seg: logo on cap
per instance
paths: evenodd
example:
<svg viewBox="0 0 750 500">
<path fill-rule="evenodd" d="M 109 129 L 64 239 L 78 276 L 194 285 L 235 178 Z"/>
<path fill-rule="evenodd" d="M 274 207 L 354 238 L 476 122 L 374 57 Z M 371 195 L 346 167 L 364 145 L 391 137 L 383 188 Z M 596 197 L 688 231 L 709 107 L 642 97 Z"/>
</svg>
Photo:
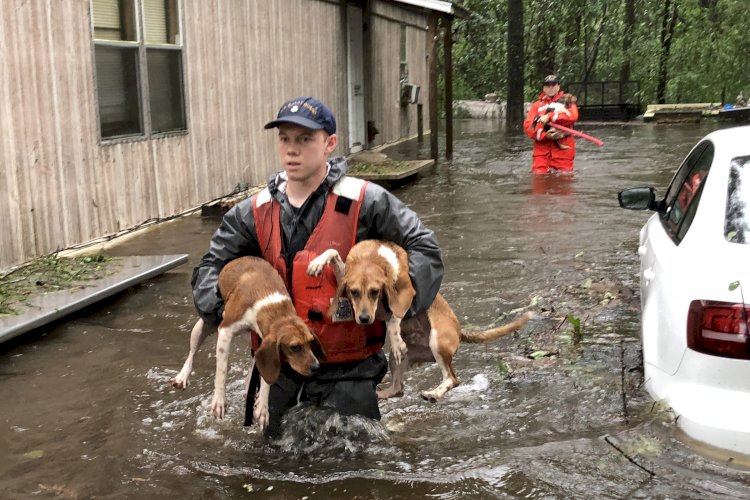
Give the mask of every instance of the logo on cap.
<svg viewBox="0 0 750 500">
<path fill-rule="evenodd" d="M 324 130 L 329 134 L 334 134 L 336 131 L 336 122 L 333 113 L 321 102 L 311 97 L 298 97 L 300 98 L 291 99 L 284 103 L 279 110 L 276 119 L 266 124 L 263 128 L 268 129 L 277 127 L 285 123 L 291 123 L 315 130 Z"/>
</svg>

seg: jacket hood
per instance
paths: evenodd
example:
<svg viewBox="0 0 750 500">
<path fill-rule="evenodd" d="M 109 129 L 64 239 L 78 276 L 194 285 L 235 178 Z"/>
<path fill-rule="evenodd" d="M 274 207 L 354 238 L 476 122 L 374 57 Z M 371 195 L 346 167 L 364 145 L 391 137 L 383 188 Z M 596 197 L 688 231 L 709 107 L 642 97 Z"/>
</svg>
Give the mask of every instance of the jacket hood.
<svg viewBox="0 0 750 500">
<path fill-rule="evenodd" d="M 345 157 L 333 157 L 328 162 L 328 171 L 326 177 L 321 185 L 327 188 L 332 186 L 346 174 L 348 167 Z M 278 192 L 284 192 L 286 188 L 287 176 L 286 172 L 280 171 L 271 175 L 268 180 L 268 189 L 273 196 Z"/>
</svg>

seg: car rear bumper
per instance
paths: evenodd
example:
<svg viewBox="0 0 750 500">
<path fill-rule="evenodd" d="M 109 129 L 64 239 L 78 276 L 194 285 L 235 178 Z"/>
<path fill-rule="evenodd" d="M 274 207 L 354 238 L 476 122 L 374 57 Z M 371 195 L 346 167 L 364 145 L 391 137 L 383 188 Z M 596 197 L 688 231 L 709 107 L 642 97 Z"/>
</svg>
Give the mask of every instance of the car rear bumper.
<svg viewBox="0 0 750 500">
<path fill-rule="evenodd" d="M 706 355 L 687 349 L 675 374 L 671 376 L 648 363 L 644 364 L 645 385 L 650 395 L 656 400 L 664 400 L 678 416 L 677 423 L 690 437 L 714 446 L 750 456 L 750 361 L 729 359 Z"/>
<path fill-rule="evenodd" d="M 705 425 L 702 423 L 696 422 L 687 417 L 682 415 L 677 422 L 679 427 L 690 437 L 696 440 L 727 451 L 744 455 L 750 458 L 750 433 L 746 432 L 739 432 Z"/>
</svg>

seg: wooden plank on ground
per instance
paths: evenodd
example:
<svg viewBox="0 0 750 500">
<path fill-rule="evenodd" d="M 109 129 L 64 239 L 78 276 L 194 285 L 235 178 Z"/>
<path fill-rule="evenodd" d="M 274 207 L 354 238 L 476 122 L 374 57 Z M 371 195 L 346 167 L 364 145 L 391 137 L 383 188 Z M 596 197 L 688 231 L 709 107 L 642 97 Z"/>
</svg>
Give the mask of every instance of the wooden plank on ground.
<svg viewBox="0 0 750 500">
<path fill-rule="evenodd" d="M 361 172 L 354 170 L 350 173 L 351 176 L 366 180 L 381 181 L 400 180 L 417 174 L 427 169 L 436 163 L 432 158 L 425 160 L 414 160 L 406 161 L 402 160 L 399 162 L 407 165 L 403 168 L 390 171 L 381 171 Z"/>
<path fill-rule="evenodd" d="M 75 288 L 36 296 L 29 300 L 27 306 L 19 315 L 0 318 L 0 343 L 56 320 L 94 303 L 163 273 L 186 262 L 188 258 L 187 254 L 117 257 L 117 267 L 114 273 L 103 278 L 83 282 Z"/>
</svg>

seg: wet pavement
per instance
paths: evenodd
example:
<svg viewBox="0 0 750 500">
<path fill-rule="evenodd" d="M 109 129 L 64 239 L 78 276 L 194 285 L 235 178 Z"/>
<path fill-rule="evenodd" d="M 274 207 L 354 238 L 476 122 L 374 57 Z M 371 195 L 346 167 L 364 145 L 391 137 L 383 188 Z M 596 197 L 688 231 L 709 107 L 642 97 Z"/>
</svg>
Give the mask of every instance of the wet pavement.
<svg viewBox="0 0 750 500">
<path fill-rule="evenodd" d="M 539 315 L 516 334 L 490 344 L 461 346 L 454 363 L 462 384 L 437 403 L 422 401 L 418 392 L 435 386 L 440 376 L 436 365 L 418 366 L 408 373 L 405 396 L 382 403 L 383 425 L 319 412 L 296 412 L 280 445 L 268 446 L 254 428 L 243 428 L 242 382 L 248 350 L 239 340 L 233 344 L 226 419 L 218 422 L 207 414 L 213 383 L 215 341 L 209 340 L 197 356 L 188 389 L 179 392 L 168 385 L 187 355 L 189 331 L 195 319 L 189 284 L 191 270 L 204 252 L 219 219 L 188 216 L 160 226 L 107 251 L 111 255 L 190 254 L 188 263 L 84 310 L 72 317 L 0 346 L 0 448 L 6 451 L 0 469 L 0 495 L 9 498 L 343 498 L 750 498 L 750 463 L 691 442 L 677 430 L 668 411 L 652 402 L 642 387 L 638 319 L 638 230 L 650 214 L 620 210 L 616 192 L 635 185 L 657 185 L 661 194 L 688 149 L 716 124 L 682 126 L 581 124 L 580 129 L 605 141 L 603 149 L 580 140 L 574 177 L 531 178 L 531 140 L 507 134 L 494 121 L 457 121 L 455 155 L 409 183 L 392 188 L 436 232 L 444 252 L 446 273 L 442 291 L 465 326 L 490 327 L 525 309 Z M 388 151 L 392 157 L 426 156 L 430 146 L 411 143 Z M 578 332 L 565 317 L 582 321 Z"/>
</svg>

